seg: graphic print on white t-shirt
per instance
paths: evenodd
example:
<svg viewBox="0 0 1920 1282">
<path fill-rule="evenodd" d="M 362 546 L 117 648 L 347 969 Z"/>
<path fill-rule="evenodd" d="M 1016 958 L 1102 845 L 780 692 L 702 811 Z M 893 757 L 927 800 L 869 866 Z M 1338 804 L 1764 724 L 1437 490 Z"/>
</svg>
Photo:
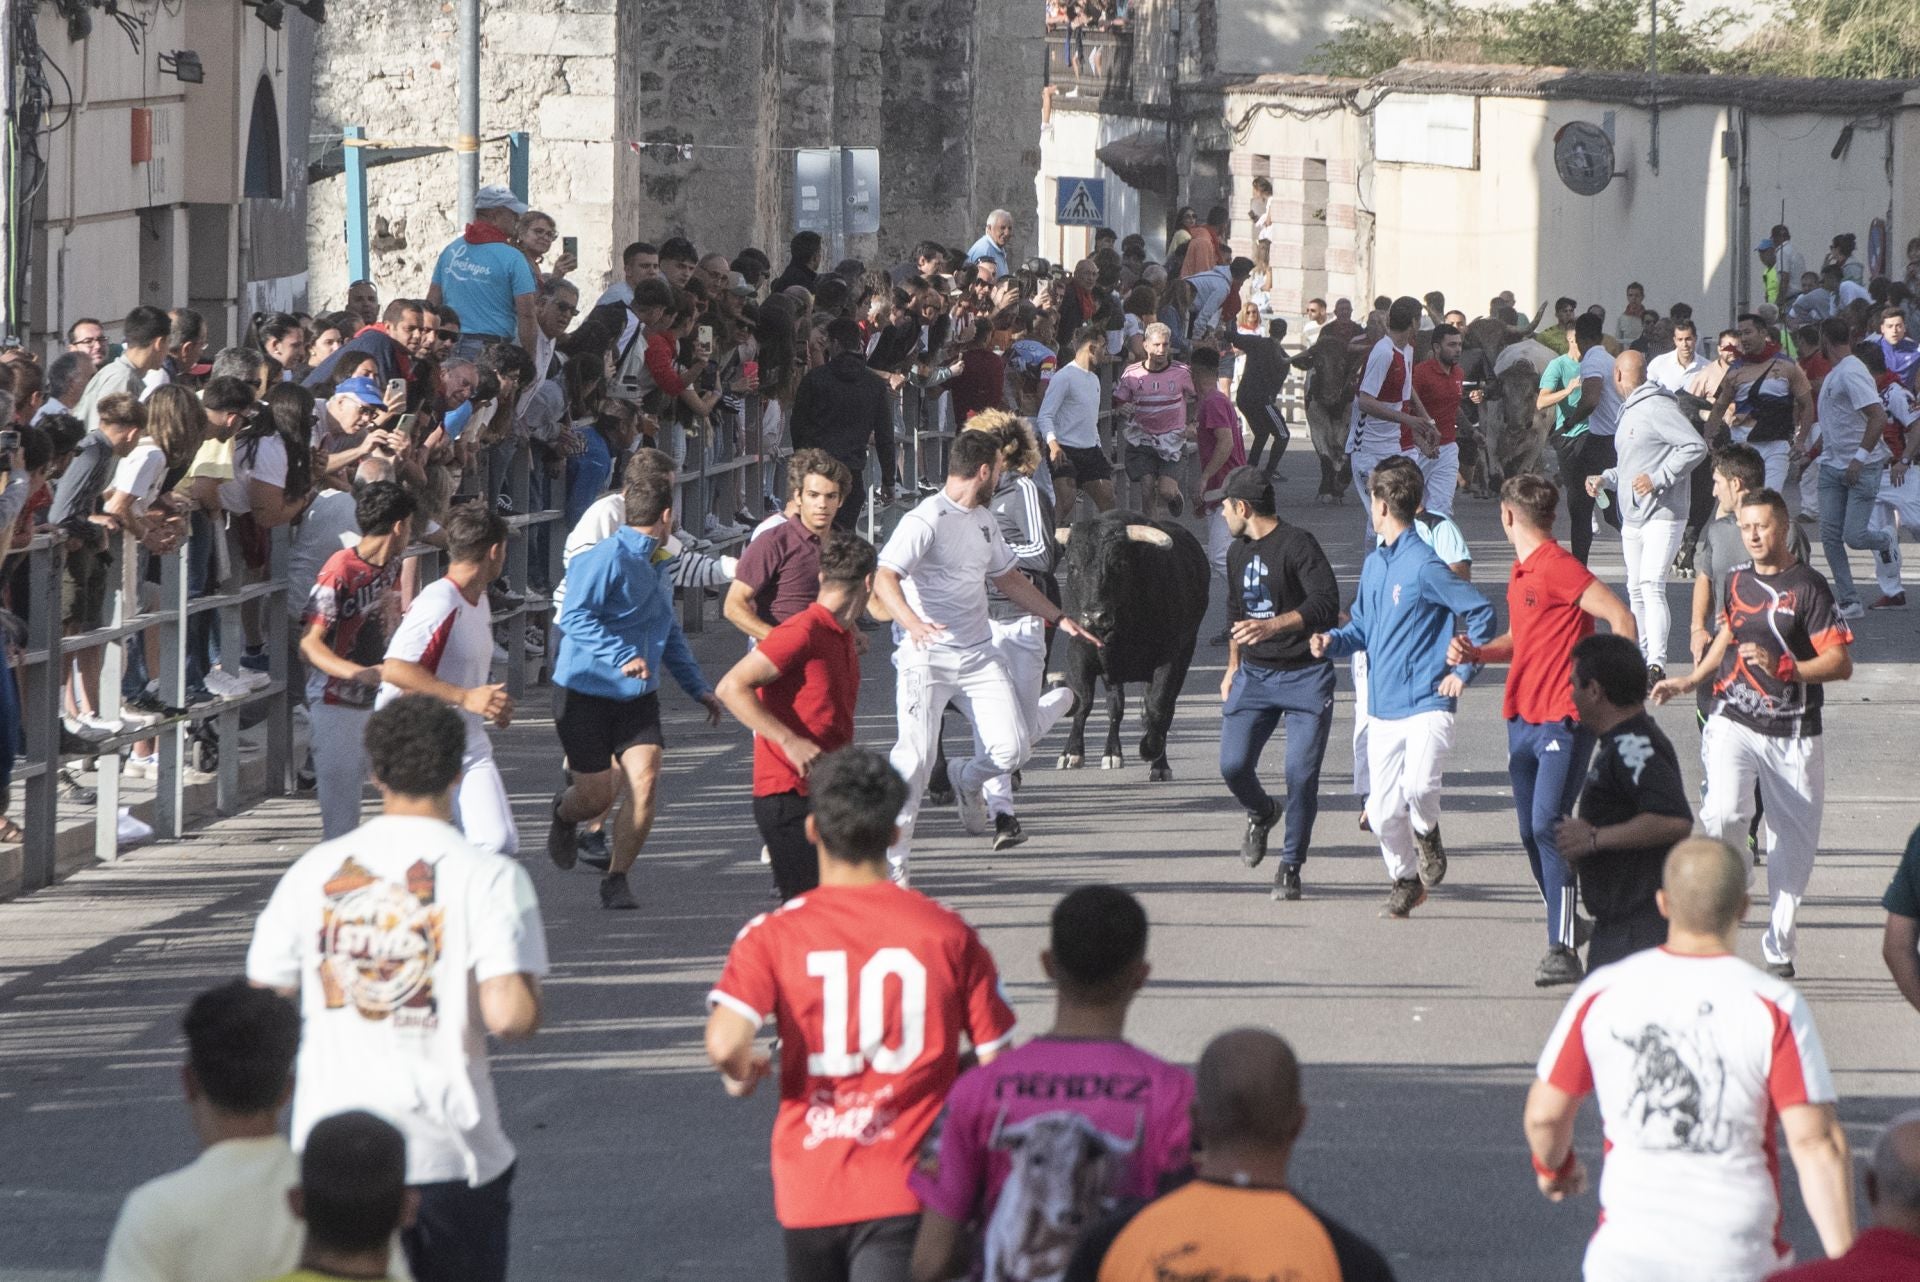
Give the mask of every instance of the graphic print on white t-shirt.
<svg viewBox="0 0 1920 1282">
<path fill-rule="evenodd" d="M 919 617 L 942 625 L 946 630 L 933 644 L 957 649 L 982 645 L 991 635 L 988 607 L 987 580 L 1015 568 L 1016 558 L 988 507 L 963 508 L 941 492 L 926 498 L 901 520 L 879 555 L 879 564 L 900 574 L 908 604 Z"/>
</svg>

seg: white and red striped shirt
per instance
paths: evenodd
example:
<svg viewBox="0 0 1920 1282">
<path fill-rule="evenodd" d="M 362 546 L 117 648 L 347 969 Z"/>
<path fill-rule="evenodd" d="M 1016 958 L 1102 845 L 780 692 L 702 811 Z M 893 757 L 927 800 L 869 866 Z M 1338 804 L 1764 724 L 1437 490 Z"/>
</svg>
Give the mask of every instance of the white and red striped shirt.
<svg viewBox="0 0 1920 1282">
<path fill-rule="evenodd" d="M 471 602 L 450 579 L 442 578 L 425 586 L 414 599 L 387 646 L 384 657 L 417 663 L 445 683 L 469 689 L 488 685 L 493 653 L 491 610 L 487 596 Z M 485 723 L 477 714 L 459 709 L 467 728 L 467 755 L 492 756 Z M 375 706 L 383 707 L 404 692 L 388 681 L 382 684 Z"/>
<path fill-rule="evenodd" d="M 1405 412 L 1408 408 L 1412 392 L 1413 353 L 1410 346 L 1397 345 L 1390 334 L 1379 337 L 1370 351 L 1356 392 Z M 1356 399 L 1353 412 L 1359 429 L 1358 452 L 1384 455 L 1400 452 L 1402 425 L 1398 422 L 1377 418 L 1361 410 Z"/>
<path fill-rule="evenodd" d="M 1572 996 L 1539 1059 L 1538 1077 L 1577 1098 L 1593 1092 L 1601 1111 L 1607 1148 L 1600 1186 L 1601 1218 L 1591 1250 L 1614 1260 L 1644 1261 L 1643 1276 L 1761 1277 L 1792 1259 L 1780 1232 L 1778 1114 L 1785 1109 L 1837 1099 L 1812 1013 L 1794 988 L 1732 955 L 1690 956 L 1660 948 L 1645 951 L 1593 972 Z"/>
</svg>

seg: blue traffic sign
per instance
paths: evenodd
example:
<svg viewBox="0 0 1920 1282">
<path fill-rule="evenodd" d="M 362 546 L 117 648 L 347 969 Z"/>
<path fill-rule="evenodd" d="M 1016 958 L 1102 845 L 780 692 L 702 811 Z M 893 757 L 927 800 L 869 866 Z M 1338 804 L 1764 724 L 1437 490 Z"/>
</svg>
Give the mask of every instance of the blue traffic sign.
<svg viewBox="0 0 1920 1282">
<path fill-rule="evenodd" d="M 1056 182 L 1056 224 L 1063 226 L 1099 226 L 1105 222 L 1105 184 L 1103 179 L 1071 177 L 1057 177 Z"/>
</svg>

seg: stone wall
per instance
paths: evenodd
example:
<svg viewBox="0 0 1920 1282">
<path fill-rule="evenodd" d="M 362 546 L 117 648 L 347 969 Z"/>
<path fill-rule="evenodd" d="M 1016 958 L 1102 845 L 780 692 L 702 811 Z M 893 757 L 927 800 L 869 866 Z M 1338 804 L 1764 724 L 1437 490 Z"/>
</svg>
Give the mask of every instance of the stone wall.
<svg viewBox="0 0 1920 1282">
<path fill-rule="evenodd" d="M 760 245 L 780 264 L 791 229 L 792 149 L 828 144 L 881 149 L 882 232 L 850 240 L 848 253 L 876 262 L 893 263 L 925 235 L 968 245 L 996 205 L 1016 214 L 1015 252 L 1033 253 L 1043 46 L 1040 7 L 1029 0 L 767 0 L 698 5 L 679 0 L 485 0 L 481 135 L 524 129 L 532 134 L 531 201 L 581 240 L 581 284 L 590 289 L 617 272 L 617 254 L 632 239 L 685 234 L 704 250 Z M 402 146 L 452 144 L 456 125 L 457 27 L 452 7 L 399 5 L 390 0 L 334 0 L 315 63 L 314 134 L 335 136 L 348 123 Z M 384 297 L 424 291 L 436 254 L 455 234 L 456 164 L 451 152 L 369 169 L 374 277 Z M 314 306 L 331 309 L 345 297 L 344 181 L 336 176 L 313 185 L 308 233 Z M 506 182 L 506 143 L 483 142 L 482 183 Z M 369 57 L 369 50 L 407 51 L 405 56 Z"/>
</svg>

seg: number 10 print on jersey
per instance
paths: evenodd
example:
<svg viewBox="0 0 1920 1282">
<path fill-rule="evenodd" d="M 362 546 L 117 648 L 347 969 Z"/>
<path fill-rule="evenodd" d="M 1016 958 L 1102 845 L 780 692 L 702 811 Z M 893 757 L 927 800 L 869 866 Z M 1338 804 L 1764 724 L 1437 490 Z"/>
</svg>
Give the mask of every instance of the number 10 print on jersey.
<svg viewBox="0 0 1920 1282">
<path fill-rule="evenodd" d="M 962 1035 L 987 1057 L 1006 1043 L 1015 1025 L 991 957 L 972 929 L 956 915 L 915 892 L 888 883 L 818 887 L 751 921 L 739 934 L 709 1000 L 757 1024 L 773 1019 L 780 1039 L 780 1106 L 772 1138 L 772 1168 L 777 1218 L 788 1229 L 827 1227 L 919 1212 L 906 1178 L 957 1074 Z"/>
</svg>

